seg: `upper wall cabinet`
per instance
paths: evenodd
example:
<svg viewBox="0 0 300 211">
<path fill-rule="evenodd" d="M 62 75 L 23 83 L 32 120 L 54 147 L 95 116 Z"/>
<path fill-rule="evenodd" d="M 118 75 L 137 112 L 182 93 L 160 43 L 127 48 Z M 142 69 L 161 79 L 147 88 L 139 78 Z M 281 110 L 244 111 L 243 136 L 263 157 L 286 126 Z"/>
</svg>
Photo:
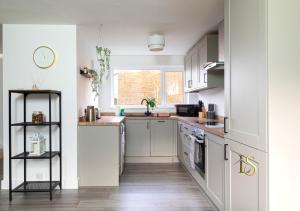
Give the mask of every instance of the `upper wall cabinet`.
<svg viewBox="0 0 300 211">
<path fill-rule="evenodd" d="M 218 34 L 207 34 L 189 51 L 185 58 L 185 63 L 186 83 L 185 92 L 197 92 L 203 89 L 206 89 L 218 87 L 223 87 L 224 83 L 224 72 L 222 69 L 214 70 L 207 70 L 207 65 L 219 61 L 218 42 L 219 44 Z"/>
<path fill-rule="evenodd" d="M 264 151 L 267 151 L 266 133 L 267 115 L 266 111 L 267 89 L 266 48 L 266 0 L 226 0 L 225 3 L 225 114 L 228 118 L 226 121 L 226 138 L 233 140 Z"/>
<path fill-rule="evenodd" d="M 184 89 L 187 90 L 191 89 L 192 87 L 192 60 L 190 54 L 185 57 L 185 65 L 184 63 L 185 69 L 184 74 L 185 80 Z"/>
</svg>

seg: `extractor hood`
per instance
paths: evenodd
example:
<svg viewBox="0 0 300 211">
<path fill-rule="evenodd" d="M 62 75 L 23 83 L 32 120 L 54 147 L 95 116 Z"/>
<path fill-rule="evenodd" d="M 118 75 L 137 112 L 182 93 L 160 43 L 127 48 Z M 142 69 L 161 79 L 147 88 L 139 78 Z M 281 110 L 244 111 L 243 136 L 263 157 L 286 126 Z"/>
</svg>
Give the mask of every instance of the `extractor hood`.
<svg viewBox="0 0 300 211">
<path fill-rule="evenodd" d="M 207 71 L 218 70 L 224 70 L 224 21 L 223 21 L 219 23 L 218 28 L 218 47 L 216 50 L 218 51 L 216 55 L 217 55 L 217 57 L 215 61 L 207 61 L 203 67 L 201 67 Z"/>
<path fill-rule="evenodd" d="M 204 65 L 203 69 L 207 70 L 205 71 L 212 70 L 224 70 L 224 63 L 223 61 L 220 61 L 216 62 L 208 62 Z"/>
</svg>

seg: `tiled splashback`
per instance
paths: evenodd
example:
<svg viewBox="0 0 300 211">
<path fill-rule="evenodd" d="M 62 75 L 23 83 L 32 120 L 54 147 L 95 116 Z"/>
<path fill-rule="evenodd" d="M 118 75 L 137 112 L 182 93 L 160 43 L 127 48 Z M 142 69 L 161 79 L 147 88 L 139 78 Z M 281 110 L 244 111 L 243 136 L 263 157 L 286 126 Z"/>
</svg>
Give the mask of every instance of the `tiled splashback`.
<svg viewBox="0 0 300 211">
<path fill-rule="evenodd" d="M 193 104 L 197 104 L 199 100 L 202 100 L 203 101 L 206 108 L 207 110 L 209 102 L 210 103 L 213 103 L 217 105 L 216 107 L 216 111 L 217 115 L 222 116 L 224 116 L 225 103 L 224 100 L 224 89 L 222 88 L 214 88 L 216 89 L 211 89 L 202 91 L 198 93 L 191 93 L 187 94 L 187 103 Z"/>
</svg>

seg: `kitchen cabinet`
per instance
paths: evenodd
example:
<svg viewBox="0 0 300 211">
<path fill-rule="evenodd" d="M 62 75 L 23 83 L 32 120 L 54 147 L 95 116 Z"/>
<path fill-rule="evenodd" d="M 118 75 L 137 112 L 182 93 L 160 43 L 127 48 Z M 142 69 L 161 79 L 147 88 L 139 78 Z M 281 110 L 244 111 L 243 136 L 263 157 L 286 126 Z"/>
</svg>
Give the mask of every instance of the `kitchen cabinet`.
<svg viewBox="0 0 300 211">
<path fill-rule="evenodd" d="M 182 122 L 178 122 L 178 144 L 178 155 L 179 159 L 185 167 L 189 170 L 191 170 L 190 167 L 191 167 L 190 162 L 190 142 L 188 138 L 188 133 L 189 135 L 192 131 L 191 126 Z"/>
<path fill-rule="evenodd" d="M 210 198 L 218 208 L 220 211 L 224 210 L 225 194 L 225 170 L 224 149 L 225 141 L 224 139 L 209 133 L 206 133 L 206 160 L 207 158 L 206 165 L 206 187 L 207 193 Z"/>
<path fill-rule="evenodd" d="M 178 131 L 177 136 L 177 153 L 179 161 L 181 161 L 182 163 L 183 159 L 183 148 L 182 144 L 183 138 L 183 132 L 181 131 L 182 123 L 180 122 L 178 122 L 177 127 L 178 127 L 177 130 Z"/>
<path fill-rule="evenodd" d="M 198 51 L 198 46 L 195 46 L 192 51 L 191 54 L 191 62 L 192 66 L 191 64 L 192 69 L 191 70 L 192 74 L 191 81 L 191 88 L 194 89 L 198 87 L 198 80 L 197 80 L 199 72 L 199 68 Z"/>
<path fill-rule="evenodd" d="M 174 138 L 175 134 L 173 132 L 173 125 L 174 121 L 172 120 L 151 120 L 151 131 L 150 135 L 151 139 L 151 156 L 173 156 L 174 154 Z"/>
<path fill-rule="evenodd" d="M 220 87 L 224 87 L 224 70 L 212 71 L 208 71 L 203 67 L 209 62 L 215 62 L 219 61 L 218 56 L 219 58 L 218 47 L 219 47 L 218 34 L 207 34 L 202 38 L 190 49 L 185 58 L 186 87 L 185 90 L 187 92 L 193 92 L 211 88 Z"/>
<path fill-rule="evenodd" d="M 266 153 L 247 146 L 230 140 L 226 138 L 226 158 L 229 159 L 225 161 L 226 177 L 227 178 L 226 183 L 225 189 L 226 197 L 225 201 L 226 207 L 225 211 L 264 211 L 268 210 L 267 201 L 267 165 L 266 167 L 267 159 L 267 155 Z"/>
<path fill-rule="evenodd" d="M 126 153 L 125 151 L 126 162 L 136 163 L 139 162 L 143 163 L 170 162 L 177 162 L 177 126 L 174 120 L 170 120 L 165 118 L 160 118 L 148 120 L 146 116 L 145 119 L 126 119 Z"/>
<path fill-rule="evenodd" d="M 190 90 L 188 89 L 192 88 L 192 58 L 190 54 L 188 54 L 185 58 L 185 63 L 184 67 L 185 66 L 184 72 L 185 74 L 184 73 L 185 83 L 185 91 Z"/>
<path fill-rule="evenodd" d="M 227 138 L 258 149 L 265 151 L 267 150 L 267 114 L 266 110 L 267 106 L 267 90 L 266 44 L 266 0 L 226 0 L 225 3 L 225 77 L 225 116 L 227 116 L 226 124 Z"/>
<path fill-rule="evenodd" d="M 150 156 L 150 120 L 126 120 L 126 156 Z"/>
<path fill-rule="evenodd" d="M 119 186 L 120 156 L 121 135 L 120 130 L 121 132 L 120 126 L 78 126 L 78 168 L 79 186 Z"/>
</svg>

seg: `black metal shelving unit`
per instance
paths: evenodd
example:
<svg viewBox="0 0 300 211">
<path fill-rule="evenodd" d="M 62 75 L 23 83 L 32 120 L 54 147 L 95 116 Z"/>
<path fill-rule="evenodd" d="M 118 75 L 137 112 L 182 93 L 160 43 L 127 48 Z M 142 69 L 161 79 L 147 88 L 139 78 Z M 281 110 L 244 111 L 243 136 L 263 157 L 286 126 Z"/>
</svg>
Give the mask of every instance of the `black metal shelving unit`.
<svg viewBox="0 0 300 211">
<path fill-rule="evenodd" d="M 9 90 L 9 200 L 12 201 L 12 192 L 49 192 L 50 196 L 50 200 L 52 200 L 53 191 L 59 186 L 60 190 L 62 187 L 62 133 L 61 116 L 62 116 L 61 109 L 61 92 L 54 90 Z M 27 139 L 26 137 L 27 127 L 34 126 L 42 127 L 49 126 L 49 151 L 46 152 L 39 156 L 30 156 L 26 148 L 26 143 Z M 31 122 L 27 122 L 26 115 L 27 96 L 35 94 L 48 95 L 49 105 L 49 121 L 38 124 Z M 26 167 L 28 159 L 49 159 L 49 180 L 45 181 L 27 181 L 27 169 Z M 23 94 L 23 107 L 24 111 L 23 116 L 23 122 L 17 123 L 12 123 L 12 101 L 12 94 Z M 24 144 L 23 152 L 16 155 L 12 155 L 12 127 L 23 127 L 23 137 L 24 135 L 23 146 Z M 12 188 L 12 160 L 23 160 L 24 164 L 24 181 L 16 187 Z M 59 121 L 52 121 L 51 101 L 53 96 L 58 96 L 59 100 Z M 52 151 L 52 126 L 56 126 L 59 127 L 59 151 Z M 59 171 L 59 181 L 52 181 L 52 158 L 56 157 L 58 155 L 60 164 Z"/>
</svg>

